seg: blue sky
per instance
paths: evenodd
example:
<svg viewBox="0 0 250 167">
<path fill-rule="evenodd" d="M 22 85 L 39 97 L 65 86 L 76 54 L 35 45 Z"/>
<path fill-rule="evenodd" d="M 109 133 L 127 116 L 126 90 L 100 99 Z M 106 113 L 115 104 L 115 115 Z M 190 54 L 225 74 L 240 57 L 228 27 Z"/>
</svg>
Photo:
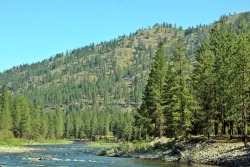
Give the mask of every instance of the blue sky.
<svg viewBox="0 0 250 167">
<path fill-rule="evenodd" d="M 165 22 L 175 24 L 184 28 L 191 26 L 195 26 L 199 24 L 207 24 L 212 23 L 222 15 L 236 12 L 237 13 L 250 11 L 250 0 L 164 0 L 0 0 L 0 72 L 15 66 L 25 63 L 33 63 L 55 55 L 55 54 L 90 44 L 112 39 L 124 34 L 128 35 L 130 32 L 134 32 L 140 28 L 145 28 L 152 26 L 156 23 L 161 23 Z"/>
</svg>

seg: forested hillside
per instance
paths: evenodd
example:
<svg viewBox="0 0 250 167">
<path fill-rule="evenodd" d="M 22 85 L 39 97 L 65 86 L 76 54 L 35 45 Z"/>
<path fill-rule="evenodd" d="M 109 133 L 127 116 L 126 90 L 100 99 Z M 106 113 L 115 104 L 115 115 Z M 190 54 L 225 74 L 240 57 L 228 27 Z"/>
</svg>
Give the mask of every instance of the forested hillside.
<svg viewBox="0 0 250 167">
<path fill-rule="evenodd" d="M 77 109 L 111 107 L 116 105 L 120 106 L 123 110 L 131 110 L 131 107 L 137 107 L 141 102 L 143 92 L 151 63 L 156 51 L 156 47 L 161 40 L 169 52 L 174 41 L 175 42 L 178 36 L 182 36 L 186 49 L 186 59 L 188 63 L 192 62 L 193 54 L 202 39 L 207 38 L 211 26 L 207 26 L 201 25 L 184 30 L 180 27 L 178 28 L 171 24 L 164 23 L 162 24 L 155 24 L 152 28 L 144 29 L 140 29 L 134 33 L 132 33 L 128 36 L 124 35 L 110 41 L 97 44 L 91 44 L 87 46 L 57 54 L 55 56 L 43 61 L 29 65 L 28 64 L 15 67 L 0 74 L 0 85 L 7 84 L 12 93 L 18 93 L 26 95 L 30 100 L 35 100 L 37 104 L 44 106 L 48 108 L 52 107 L 56 104 L 61 105 L 66 109 L 73 107 Z M 248 14 L 242 14 L 228 17 L 228 23 L 238 25 L 240 20 Z"/>
<path fill-rule="evenodd" d="M 196 93 L 192 88 L 191 80 L 198 79 L 193 76 L 193 70 L 197 61 L 194 55 L 200 50 L 200 46 L 202 42 L 208 40 L 215 25 L 225 19 L 225 25 L 236 31 L 240 31 L 239 27 L 242 20 L 246 20 L 246 23 L 250 23 L 250 12 L 229 16 L 222 16 L 219 21 L 211 25 L 200 25 L 183 30 L 182 28 L 168 23 L 156 24 L 152 27 L 140 29 L 134 33 L 127 35 L 123 35 L 115 39 L 97 44 L 93 44 L 72 50 L 57 54 L 50 58 L 30 65 L 26 64 L 15 67 L 0 74 L 0 85 L 7 85 L 2 87 L 1 98 L 1 119 L 10 118 L 9 124 L 1 123 L 0 129 L 14 132 L 14 137 L 24 137 L 20 134 L 27 131 L 26 138 L 33 138 L 37 137 L 54 138 L 70 137 L 80 138 L 85 137 L 94 139 L 96 135 L 107 136 L 110 132 L 118 138 L 133 139 L 138 138 L 137 130 L 133 129 L 135 111 L 131 110 L 141 107 L 139 106 L 146 100 L 142 93 L 147 92 L 146 82 L 150 74 L 151 65 L 157 52 L 157 47 L 160 42 L 165 53 L 165 59 L 173 65 L 178 67 L 179 73 L 167 79 L 179 78 L 179 83 L 187 84 L 187 91 L 192 91 L 189 101 L 196 98 Z M 27 120 L 34 120 L 30 117 L 23 120 L 28 122 L 26 127 L 22 127 L 22 119 L 18 119 L 17 129 L 14 129 L 16 112 L 15 105 L 24 103 L 30 110 L 27 115 L 31 115 L 36 112 L 41 116 L 36 124 L 49 126 L 51 127 L 47 127 L 34 137 L 31 129 L 32 122 Z M 160 119 L 160 123 L 153 122 L 160 130 L 164 119 Z M 56 130 L 55 128 L 61 118 L 62 129 Z M 157 134 L 162 135 L 161 129 Z M 45 112 L 46 119 L 42 117 Z M 152 120 L 159 121 L 157 117 Z M 154 82 L 159 82 L 160 77 Z M 133 112 L 119 112 L 121 111 L 131 111 Z M 166 67 L 165 72 L 170 69 Z M 198 103 L 195 99 L 193 103 Z M 188 124 L 185 128 L 189 129 Z M 222 94 L 226 92 L 219 92 Z M 184 92 L 183 97 L 186 96 Z M 20 98 L 24 100 L 17 100 Z M 8 103 L 5 102 L 7 98 Z"/>
<path fill-rule="evenodd" d="M 52 107 L 56 104 L 61 105 L 66 109 L 73 107 L 77 109 L 110 107 L 118 105 L 123 110 L 131 110 L 131 107 L 138 107 L 138 104 L 141 103 L 142 94 L 148 74 L 152 60 L 155 54 L 156 48 L 159 42 L 163 41 L 166 48 L 171 48 L 173 42 L 180 36 L 184 36 L 185 44 L 188 48 L 187 53 L 187 57 L 193 57 L 193 52 L 200 41 L 208 35 L 208 28 L 204 26 L 199 26 L 185 31 L 170 24 L 162 23 L 164 24 L 156 24 L 153 28 L 141 29 L 127 36 L 122 36 L 107 42 L 102 42 L 96 45 L 93 44 L 83 47 L 55 55 L 55 56 L 37 63 L 29 65 L 23 65 L 19 66 L 0 74 L 0 84 L 7 84 L 12 93 L 18 93 L 26 95 L 30 100 L 35 100 L 37 104 L 42 105 L 48 108 Z"/>
</svg>

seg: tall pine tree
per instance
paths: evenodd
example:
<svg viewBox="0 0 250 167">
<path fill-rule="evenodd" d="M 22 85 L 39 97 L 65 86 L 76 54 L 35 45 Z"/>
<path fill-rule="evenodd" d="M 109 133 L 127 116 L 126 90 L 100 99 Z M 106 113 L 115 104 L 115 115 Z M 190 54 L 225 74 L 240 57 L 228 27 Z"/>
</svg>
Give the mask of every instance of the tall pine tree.
<svg viewBox="0 0 250 167">
<path fill-rule="evenodd" d="M 142 122 L 143 128 L 146 128 L 147 133 L 149 132 L 150 135 L 161 137 L 163 134 L 164 130 L 165 116 L 164 118 L 163 108 L 162 104 L 163 104 L 162 98 L 163 92 L 163 86 L 165 81 L 166 69 L 166 58 L 165 49 L 162 42 L 158 44 L 158 49 L 155 56 L 147 82 L 147 84 L 145 90 L 142 104 L 139 110 L 138 109 L 140 121 Z M 149 128 L 147 128 L 144 126 L 149 126 Z"/>
<path fill-rule="evenodd" d="M 190 107 L 191 107 L 191 98 L 189 88 L 188 88 L 186 83 L 187 77 L 187 70 L 185 67 L 185 59 L 186 51 L 181 38 L 177 38 L 179 39 L 173 44 L 172 55 L 172 61 L 173 65 L 169 67 L 169 71 L 168 69 L 169 75 L 168 73 L 169 77 L 174 76 L 174 78 L 173 79 L 169 78 L 165 86 L 165 96 L 166 110 L 165 108 L 166 116 L 166 121 L 169 122 L 167 128 L 172 131 L 169 133 L 171 134 L 175 137 L 181 136 L 186 138 L 191 132 L 191 128 L 192 124 L 191 123 L 192 115 Z"/>
<path fill-rule="evenodd" d="M 201 133 L 205 134 L 209 137 L 207 138 L 210 139 L 210 136 L 213 131 L 214 119 L 216 114 L 215 113 L 214 103 L 216 99 L 215 98 L 215 77 L 213 72 L 214 64 L 214 57 L 210 49 L 210 45 L 207 41 L 203 41 L 198 49 L 198 50 L 195 56 L 196 63 L 195 63 L 193 72 L 192 76 L 193 82 L 193 89 L 197 91 L 195 91 L 195 96 L 198 100 L 199 106 L 200 104 L 201 109 L 199 116 L 196 128 L 198 128 Z"/>
<path fill-rule="evenodd" d="M 241 24 L 241 27 L 237 43 L 237 54 L 235 70 L 234 72 L 236 72 L 235 77 L 236 75 L 235 85 L 237 94 L 236 105 L 239 111 L 240 112 L 242 125 L 241 124 L 242 130 L 242 137 L 244 144 L 245 148 L 247 146 L 248 126 L 249 115 L 250 101 L 250 75 L 249 71 L 250 67 L 250 29 L 246 27 L 248 26 L 244 20 Z"/>
<path fill-rule="evenodd" d="M 2 95 L 0 97 L 1 112 L 0 113 L 1 114 L 0 118 L 1 118 L 0 122 L 0 126 L 1 130 L 3 130 L 10 131 L 12 127 L 12 120 L 10 108 L 10 94 L 9 94 L 7 85 L 3 85 L 1 91 Z"/>
</svg>

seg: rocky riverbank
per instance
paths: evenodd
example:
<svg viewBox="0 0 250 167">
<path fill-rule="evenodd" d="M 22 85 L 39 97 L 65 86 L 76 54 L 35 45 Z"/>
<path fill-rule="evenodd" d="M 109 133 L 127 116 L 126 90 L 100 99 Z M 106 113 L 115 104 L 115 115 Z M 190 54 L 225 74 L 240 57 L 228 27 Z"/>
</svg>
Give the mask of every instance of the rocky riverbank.
<svg viewBox="0 0 250 167">
<path fill-rule="evenodd" d="M 185 146 L 185 151 L 184 149 L 181 153 L 180 151 L 179 161 L 187 163 L 196 163 L 209 164 L 225 166 L 250 166 L 250 149 L 248 148 L 243 147 L 242 144 L 230 143 L 222 143 L 204 142 L 200 142 L 202 143 L 193 144 L 189 144 Z M 164 157 L 167 158 L 167 156 Z"/>
<path fill-rule="evenodd" d="M 21 147 L 10 147 L 0 146 L 0 153 L 21 153 L 33 151 L 40 150 L 35 148 Z"/>
<path fill-rule="evenodd" d="M 153 141 L 147 144 L 144 151 L 139 151 L 135 149 L 131 149 L 127 152 L 119 149 L 108 150 L 102 155 L 113 156 L 121 156 L 138 158 L 145 159 L 154 159 L 167 161 L 174 162 L 172 161 L 191 164 L 193 163 L 213 165 L 226 166 L 232 167 L 243 166 L 250 166 L 250 148 L 243 147 L 241 142 L 231 142 L 233 141 L 228 142 L 222 141 L 224 142 L 219 142 L 214 140 L 208 141 L 204 139 L 203 140 L 197 139 L 192 140 L 184 142 L 177 141 L 173 141 L 169 139 L 165 138 L 158 138 Z"/>
</svg>

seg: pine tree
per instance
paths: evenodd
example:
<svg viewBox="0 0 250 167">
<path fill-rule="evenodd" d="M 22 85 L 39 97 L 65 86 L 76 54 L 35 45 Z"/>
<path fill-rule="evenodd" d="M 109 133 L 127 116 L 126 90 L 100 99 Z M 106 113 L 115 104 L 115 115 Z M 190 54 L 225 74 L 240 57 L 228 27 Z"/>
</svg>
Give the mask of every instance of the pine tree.
<svg viewBox="0 0 250 167">
<path fill-rule="evenodd" d="M 167 68 L 166 76 L 165 80 L 165 84 L 163 86 L 163 97 L 164 113 L 166 117 L 166 124 L 165 131 L 165 135 L 169 137 L 174 137 L 177 129 L 176 128 L 177 126 L 175 121 L 174 120 L 174 114 L 173 109 L 175 104 L 173 98 L 176 91 L 175 82 L 175 76 L 176 76 L 173 69 L 173 63 L 171 62 L 169 62 Z"/>
<path fill-rule="evenodd" d="M 48 115 L 48 122 L 49 120 L 48 125 L 48 129 L 47 138 L 50 139 L 55 139 L 55 121 L 54 123 L 55 119 L 54 121 L 55 115 L 55 113 L 53 112 L 49 112 Z"/>
<path fill-rule="evenodd" d="M 135 123 L 138 128 L 138 134 L 137 134 L 139 141 L 141 138 L 146 140 L 147 142 L 149 134 L 149 133 L 151 129 L 150 125 L 151 119 L 149 118 L 149 114 L 147 109 L 145 103 L 143 102 L 140 107 L 137 111 L 137 114 L 135 114 L 135 121 L 136 119 Z M 146 85 L 146 89 L 144 93 L 144 96 L 146 96 L 145 94 L 147 91 L 147 87 Z"/>
<path fill-rule="evenodd" d="M 20 129 L 21 113 L 21 98 L 19 97 L 15 97 L 13 101 L 12 114 L 13 121 L 12 130 L 15 138 L 19 138 L 20 136 Z"/>
<path fill-rule="evenodd" d="M 91 131 L 90 129 L 91 135 L 91 139 L 94 140 L 95 140 L 95 138 L 97 130 L 97 125 L 98 121 L 97 123 L 97 117 L 96 112 L 93 112 L 92 114 L 92 118 L 90 124 Z"/>
<path fill-rule="evenodd" d="M 170 133 L 174 133 L 174 137 L 182 136 L 186 138 L 191 132 L 191 125 L 192 127 L 191 121 L 192 117 L 191 108 L 191 98 L 189 89 L 186 84 L 186 81 L 187 77 L 185 74 L 186 71 L 185 66 L 185 61 L 184 63 L 186 51 L 183 45 L 182 40 L 183 39 L 179 38 L 178 39 L 173 45 L 172 51 L 173 67 L 169 65 L 168 74 L 168 79 L 166 84 L 171 84 L 169 85 L 165 86 L 164 91 L 168 91 L 163 93 L 165 97 L 164 102 L 167 108 L 165 109 L 166 115 L 166 121 L 169 126 Z M 174 75 L 173 79 L 169 79 L 169 77 L 173 76 Z M 170 99 L 165 99 L 168 98 Z"/>
<path fill-rule="evenodd" d="M 0 124 L 0 129 L 3 130 L 10 131 L 12 127 L 12 120 L 10 108 L 10 94 L 9 94 L 7 85 L 3 85 L 1 90 L 2 94 L 0 97 L 1 112 L 0 113 L 1 114 L 0 119 L 1 117 Z"/>
<path fill-rule="evenodd" d="M 63 117 L 62 112 L 60 107 L 58 107 L 56 108 L 55 119 L 54 117 L 55 121 L 55 137 L 58 139 L 62 138 L 63 136 L 64 131 L 63 126 L 64 120 L 63 122 Z"/>
<path fill-rule="evenodd" d="M 67 139 L 70 139 L 72 135 L 73 127 L 73 120 L 72 115 L 71 115 L 68 113 L 66 113 L 65 124 L 65 134 L 64 134 Z"/>
<path fill-rule="evenodd" d="M 215 117 L 216 116 L 214 104 L 216 99 L 215 98 L 215 77 L 213 72 L 214 70 L 214 57 L 210 49 L 210 45 L 207 41 L 203 41 L 197 52 L 195 56 L 196 63 L 195 63 L 193 72 L 192 76 L 193 80 L 193 87 L 195 91 L 195 96 L 198 100 L 199 106 L 200 104 L 201 109 L 199 113 L 197 113 L 196 117 L 198 117 L 196 128 L 200 127 L 199 128 L 199 130 L 201 130 L 203 134 L 207 134 L 208 138 L 209 139 L 210 139 L 210 135 L 213 130 L 213 126 Z"/>
<path fill-rule="evenodd" d="M 80 126 L 78 134 L 78 137 L 81 141 L 81 139 L 86 137 L 86 135 L 84 131 L 84 126 L 85 128 L 84 121 L 80 121 Z M 83 120 L 84 118 L 82 112 L 80 115 L 80 119 Z"/>
<path fill-rule="evenodd" d="M 125 117 L 125 121 L 124 122 L 122 132 L 123 130 L 122 136 L 124 139 L 128 141 L 131 140 L 132 136 L 133 128 L 134 120 L 132 116 L 132 114 L 125 112 L 127 113 L 124 113 L 123 117 Z"/>
<path fill-rule="evenodd" d="M 20 128 L 20 136 L 21 138 L 25 138 L 29 139 L 31 134 L 31 125 L 30 108 L 29 103 L 26 97 L 21 97 L 21 110 L 20 108 L 21 113 Z"/>
<path fill-rule="evenodd" d="M 151 135 L 157 136 L 161 137 L 163 135 L 164 123 L 165 122 L 164 117 L 162 102 L 163 85 L 164 85 L 166 70 L 166 58 L 165 49 L 162 42 L 160 42 L 158 47 L 150 73 L 148 78 L 147 83 L 145 90 L 142 104 L 139 110 L 138 111 L 139 115 L 138 116 L 138 120 L 141 124 L 142 128 L 147 131 L 144 133 L 148 133 Z M 147 129 L 146 126 L 150 126 Z"/>
<path fill-rule="evenodd" d="M 83 116 L 84 120 L 83 118 L 84 124 L 84 134 L 85 134 L 87 138 L 91 138 L 91 128 L 90 124 L 91 120 L 91 113 L 89 111 L 85 111 Z"/>
<path fill-rule="evenodd" d="M 110 130 L 110 114 L 108 110 L 106 110 L 105 113 L 105 119 L 104 130 L 103 134 L 106 136 L 108 136 L 108 134 Z"/>
<path fill-rule="evenodd" d="M 215 94 L 216 102 L 215 100 L 216 110 L 220 112 L 217 116 L 218 125 L 215 125 L 215 129 L 219 128 L 221 134 L 226 134 L 226 126 L 229 122 L 234 120 L 227 115 L 232 115 L 234 114 L 229 112 L 232 107 L 233 101 L 234 88 L 233 84 L 235 79 L 233 73 L 233 68 L 235 65 L 234 59 L 236 50 L 235 49 L 235 42 L 236 40 L 235 35 L 232 29 L 228 29 L 224 19 L 220 24 L 215 26 L 212 30 L 210 34 L 210 47 L 211 51 L 214 56 L 214 67 L 215 83 Z M 216 135 L 218 133 L 217 130 L 215 132 Z"/>
<path fill-rule="evenodd" d="M 41 113 L 40 111 L 40 119 L 41 117 L 39 129 L 40 135 L 42 138 L 46 138 L 47 132 L 48 134 L 48 129 L 49 119 L 46 113 L 42 111 Z"/>
<path fill-rule="evenodd" d="M 31 132 L 30 137 L 32 140 L 39 137 L 40 134 L 39 127 L 41 123 L 40 112 L 41 112 L 39 108 L 35 103 L 34 105 L 33 105 L 30 107 L 31 109 L 30 115 L 31 119 Z"/>
<path fill-rule="evenodd" d="M 80 117 L 78 113 L 74 110 L 73 112 L 72 110 L 72 114 L 71 112 L 73 121 L 72 124 L 73 124 L 72 135 L 73 135 L 75 139 L 77 139 L 80 129 L 81 125 L 80 124 Z"/>
<path fill-rule="evenodd" d="M 250 80 L 250 76 L 249 72 L 250 66 L 250 31 L 249 27 L 247 30 L 247 26 L 245 21 L 244 20 L 241 24 L 241 28 L 239 34 L 237 45 L 237 54 L 235 70 L 236 74 L 235 73 L 236 79 L 235 85 L 237 92 L 237 94 L 236 105 L 241 115 L 241 119 L 242 125 L 241 124 L 242 130 L 242 137 L 244 144 L 245 148 L 247 146 L 248 126 L 249 113 L 248 110 L 250 106 L 250 83 L 249 85 Z"/>
</svg>

